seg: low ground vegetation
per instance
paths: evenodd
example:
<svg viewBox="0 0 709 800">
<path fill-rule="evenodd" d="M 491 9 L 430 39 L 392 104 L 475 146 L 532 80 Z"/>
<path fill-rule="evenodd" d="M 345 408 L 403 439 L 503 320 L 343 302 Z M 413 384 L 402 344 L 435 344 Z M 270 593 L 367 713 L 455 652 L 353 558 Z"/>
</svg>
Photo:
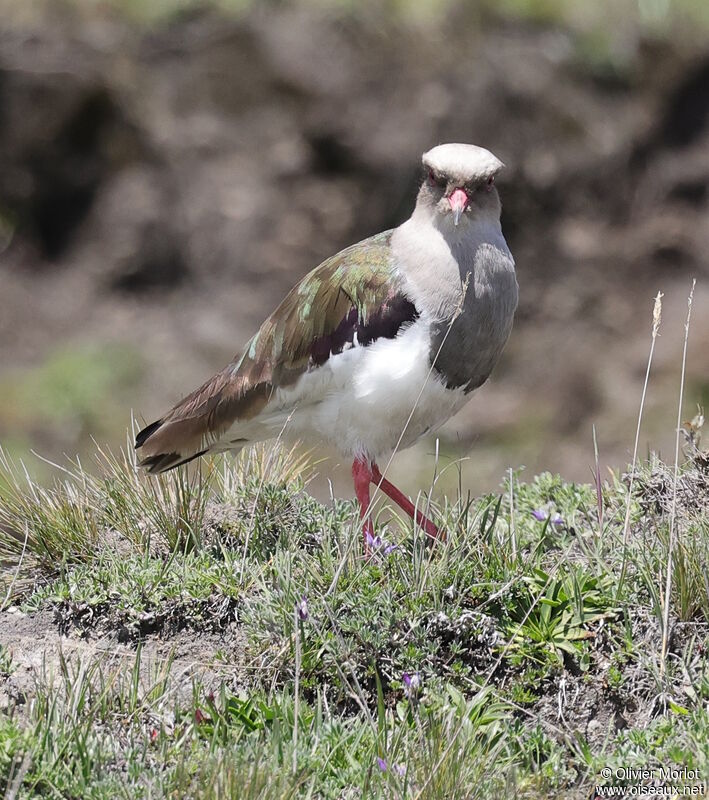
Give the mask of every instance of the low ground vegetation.
<svg viewBox="0 0 709 800">
<path fill-rule="evenodd" d="M 497 495 L 419 500 L 448 532 L 447 542 L 432 544 L 379 500 L 376 549 L 365 559 L 353 501 L 317 502 L 305 491 L 312 466 L 292 450 L 256 449 L 234 461 L 207 462 L 196 472 L 179 471 L 153 480 L 138 474 L 130 458 L 97 452 L 98 465 L 59 470 L 54 488 L 41 489 L 5 458 L 0 475 L 0 603 L 0 790 L 5 797 L 110 798 L 194 797 L 199 798 L 434 798 L 588 796 L 597 783 L 623 783 L 599 778 L 602 769 L 677 767 L 709 775 L 709 576 L 709 459 L 694 445 L 676 483 L 671 469 L 654 459 L 636 468 L 631 497 L 629 474 L 612 474 L 592 485 L 567 484 L 559 476 L 511 474 Z M 664 577 L 672 538 L 673 558 L 667 657 L 662 656 Z M 631 526 L 623 537 L 627 504 Z"/>
</svg>

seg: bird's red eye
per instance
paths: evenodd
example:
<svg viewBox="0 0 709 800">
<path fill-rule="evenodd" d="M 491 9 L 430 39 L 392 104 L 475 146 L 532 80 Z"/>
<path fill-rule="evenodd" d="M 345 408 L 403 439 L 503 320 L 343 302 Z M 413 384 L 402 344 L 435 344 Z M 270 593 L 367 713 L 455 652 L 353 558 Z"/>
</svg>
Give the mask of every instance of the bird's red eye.
<svg viewBox="0 0 709 800">
<path fill-rule="evenodd" d="M 433 185 L 435 185 L 436 181 L 436 177 L 433 171 L 434 170 L 429 170 L 428 176 L 429 182 Z"/>
</svg>

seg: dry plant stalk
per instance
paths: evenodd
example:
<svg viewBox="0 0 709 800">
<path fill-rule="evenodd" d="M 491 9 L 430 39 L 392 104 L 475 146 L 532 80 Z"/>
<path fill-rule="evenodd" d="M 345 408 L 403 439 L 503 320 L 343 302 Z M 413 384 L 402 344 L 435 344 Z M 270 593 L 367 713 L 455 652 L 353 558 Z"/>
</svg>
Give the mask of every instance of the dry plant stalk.
<svg viewBox="0 0 709 800">
<path fill-rule="evenodd" d="M 622 541 L 623 547 L 623 557 L 617 595 L 618 597 L 624 582 L 627 565 L 627 541 L 629 530 L 632 496 L 634 485 L 641 426 L 650 374 L 654 353 L 655 345 L 661 323 L 662 303 L 663 293 L 659 290 L 654 300 L 651 342 L 637 421 L 630 478 L 626 502 Z"/>
<path fill-rule="evenodd" d="M 670 527 L 663 609 L 662 640 L 660 670 L 661 678 L 664 674 L 665 670 L 669 638 L 669 619 L 671 600 L 671 592 L 673 553 L 676 537 L 676 509 L 679 463 L 679 453 L 682 409 L 686 368 L 686 361 L 693 297 L 697 279 L 693 280 L 687 303 L 687 312 L 683 350 L 676 430 L 675 454 L 672 501 L 670 513 Z"/>
<path fill-rule="evenodd" d="M 293 775 L 297 774 L 297 760 L 298 732 L 300 705 L 300 682 L 301 660 L 302 660 L 299 621 L 299 611 L 297 603 L 294 608 L 294 635 L 295 657 L 294 707 L 293 745 L 292 768 Z"/>
<path fill-rule="evenodd" d="M 512 467 L 509 467 L 509 478 L 510 512 L 510 537 L 512 554 L 512 558 L 515 563 L 517 560 L 517 549 L 516 526 L 515 518 L 514 495 L 514 475 Z"/>
</svg>

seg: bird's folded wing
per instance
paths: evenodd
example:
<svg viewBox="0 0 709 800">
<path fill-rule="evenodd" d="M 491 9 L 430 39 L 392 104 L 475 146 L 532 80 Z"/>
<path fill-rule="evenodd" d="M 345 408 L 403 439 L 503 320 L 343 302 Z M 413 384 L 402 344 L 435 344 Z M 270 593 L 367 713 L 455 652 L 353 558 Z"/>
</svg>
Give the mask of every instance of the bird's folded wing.
<svg viewBox="0 0 709 800">
<path fill-rule="evenodd" d="M 387 231 L 343 250 L 320 265 L 297 284 L 249 342 L 244 354 L 183 400 L 162 418 L 139 433 L 136 442 L 143 465 L 152 471 L 167 469 L 207 451 L 234 422 L 252 420 L 265 408 L 276 389 L 293 386 L 304 373 L 321 368 L 329 360 L 354 347 L 366 347 L 378 338 L 394 338 L 403 324 L 412 322 L 419 316 L 416 307 L 404 292 L 401 278 L 392 260 L 390 245 L 391 232 Z"/>
</svg>

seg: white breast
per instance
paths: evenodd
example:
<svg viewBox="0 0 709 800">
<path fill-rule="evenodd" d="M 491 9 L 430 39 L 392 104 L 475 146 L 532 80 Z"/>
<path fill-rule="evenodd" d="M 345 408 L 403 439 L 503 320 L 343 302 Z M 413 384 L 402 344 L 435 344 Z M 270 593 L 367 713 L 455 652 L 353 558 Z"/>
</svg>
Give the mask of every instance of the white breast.
<svg viewBox="0 0 709 800">
<path fill-rule="evenodd" d="M 238 436 L 254 440 L 278 436 L 282 429 L 286 437 L 307 439 L 318 437 L 333 444 L 339 451 L 348 456 L 362 455 L 379 460 L 397 448 L 409 447 L 428 431 L 436 429 L 460 409 L 467 399 L 461 390 L 448 391 L 430 366 L 430 332 L 428 323 L 420 318 L 393 339 L 380 339 L 366 347 L 359 346 L 332 357 L 323 365 L 301 376 L 293 387 L 278 390 L 258 419 L 245 424 L 239 423 L 225 435 L 224 440 Z"/>
</svg>

